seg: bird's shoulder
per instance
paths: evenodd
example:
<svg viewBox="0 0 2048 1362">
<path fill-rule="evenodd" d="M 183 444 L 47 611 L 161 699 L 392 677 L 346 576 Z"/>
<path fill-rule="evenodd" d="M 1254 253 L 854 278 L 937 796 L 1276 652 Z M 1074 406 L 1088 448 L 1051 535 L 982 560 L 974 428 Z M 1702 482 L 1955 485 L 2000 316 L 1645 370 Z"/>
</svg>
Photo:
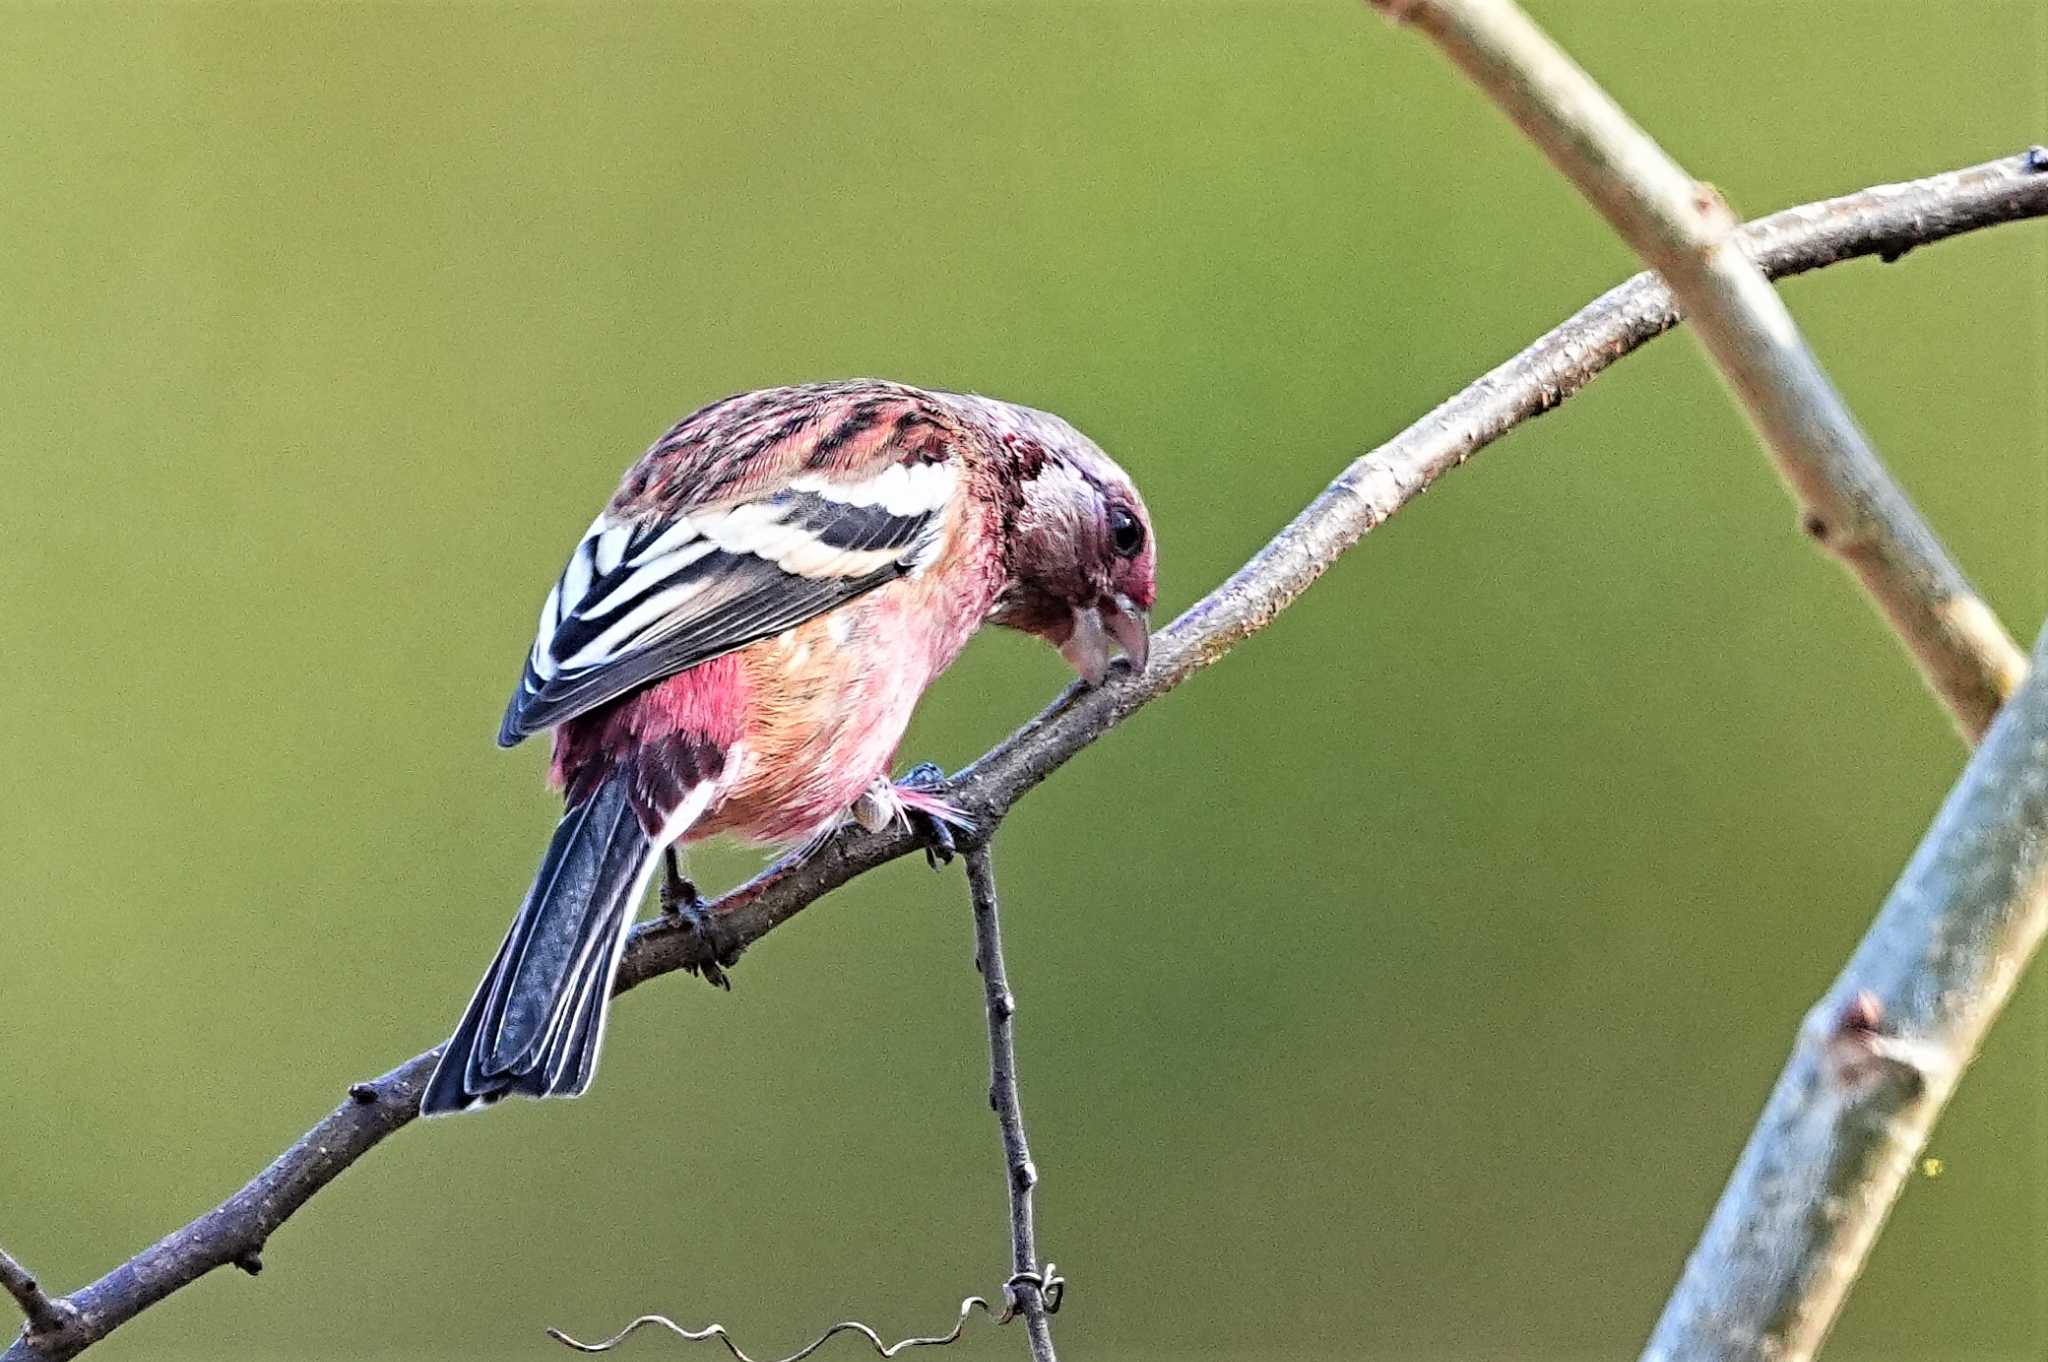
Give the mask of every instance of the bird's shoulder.
<svg viewBox="0 0 2048 1362">
<path fill-rule="evenodd" d="M 970 426 L 935 393 L 872 379 L 756 390 L 713 402 L 687 416 L 659 438 L 627 472 L 608 510 L 618 520 L 662 519 L 730 508 L 795 490 L 821 492 L 835 500 L 924 501 L 958 490 L 975 470 L 979 441 Z"/>
</svg>

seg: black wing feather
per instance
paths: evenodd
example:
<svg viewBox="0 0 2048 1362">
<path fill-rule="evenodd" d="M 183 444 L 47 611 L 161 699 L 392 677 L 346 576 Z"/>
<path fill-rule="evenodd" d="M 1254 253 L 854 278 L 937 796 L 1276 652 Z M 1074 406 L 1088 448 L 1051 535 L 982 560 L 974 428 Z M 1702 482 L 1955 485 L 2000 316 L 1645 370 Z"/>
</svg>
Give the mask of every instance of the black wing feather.
<svg viewBox="0 0 2048 1362">
<path fill-rule="evenodd" d="M 541 633 L 503 718 L 497 741 L 506 747 L 655 681 L 795 626 L 915 569 L 939 528 L 943 508 L 904 512 L 855 501 L 840 501 L 808 489 L 785 488 L 755 503 L 691 515 L 692 521 L 742 514 L 771 517 L 778 550 L 803 549 L 806 571 L 788 571 L 770 557 L 719 542 L 672 519 L 629 528 L 600 520 L 578 547 L 544 611 Z M 628 616 L 670 590 L 683 593 L 675 607 L 602 649 L 610 630 L 621 630 Z M 568 663 L 595 647 L 600 655 L 578 667 Z M 672 571 L 659 568 L 672 556 L 678 561 Z"/>
<path fill-rule="evenodd" d="M 856 578 L 807 578 L 784 572 L 764 560 L 754 559 L 739 577 L 752 586 L 723 609 L 598 669 L 541 681 L 529 667 L 504 716 L 498 742 L 506 747 L 647 684 L 790 628 L 904 574 L 896 564 Z"/>
</svg>

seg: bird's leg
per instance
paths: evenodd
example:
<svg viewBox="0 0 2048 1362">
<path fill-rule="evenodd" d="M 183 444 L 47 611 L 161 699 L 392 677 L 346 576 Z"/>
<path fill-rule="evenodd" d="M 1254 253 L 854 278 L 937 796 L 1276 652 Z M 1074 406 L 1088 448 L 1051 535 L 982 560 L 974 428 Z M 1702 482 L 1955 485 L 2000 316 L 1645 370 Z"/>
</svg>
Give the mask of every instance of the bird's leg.
<svg viewBox="0 0 2048 1362">
<path fill-rule="evenodd" d="M 664 850 L 664 876 L 658 899 L 663 913 L 680 919 L 685 928 L 710 945 L 711 939 L 709 905 L 692 881 L 682 873 L 676 849 L 672 846 Z M 735 952 L 728 955 L 712 954 L 699 965 L 686 966 L 694 973 L 698 973 L 711 985 L 730 991 L 730 978 L 723 972 L 737 961 Z"/>
<path fill-rule="evenodd" d="M 664 849 L 664 877 L 659 897 L 662 911 L 668 914 L 695 918 L 708 906 L 692 880 L 682 874 L 678 855 L 674 846 Z"/>
<path fill-rule="evenodd" d="M 935 870 L 951 862 L 958 850 L 953 830 L 971 834 L 976 829 L 972 819 L 960 808 L 939 794 L 948 784 L 945 772 L 935 763 L 925 762 L 916 766 L 892 787 L 892 793 L 906 822 L 922 841 L 928 864 Z"/>
</svg>

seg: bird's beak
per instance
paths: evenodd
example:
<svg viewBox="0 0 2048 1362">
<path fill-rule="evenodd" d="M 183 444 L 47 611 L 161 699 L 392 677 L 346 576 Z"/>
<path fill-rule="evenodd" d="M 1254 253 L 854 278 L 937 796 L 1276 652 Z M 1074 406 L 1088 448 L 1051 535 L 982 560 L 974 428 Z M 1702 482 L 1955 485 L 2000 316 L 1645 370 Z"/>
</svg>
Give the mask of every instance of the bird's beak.
<svg viewBox="0 0 2048 1362">
<path fill-rule="evenodd" d="M 1128 658 L 1133 672 L 1142 673 L 1146 668 L 1149 656 L 1150 631 L 1148 615 L 1127 596 L 1119 594 L 1104 612 L 1107 630 L 1120 646 Z"/>
<path fill-rule="evenodd" d="M 1096 605 L 1074 610 L 1074 631 L 1059 652 L 1089 685 L 1100 685 L 1106 676 L 1112 657 L 1112 643 L 1122 649 L 1134 671 L 1143 672 L 1149 656 L 1150 633 L 1147 616 L 1127 596 L 1120 595 Z"/>
</svg>

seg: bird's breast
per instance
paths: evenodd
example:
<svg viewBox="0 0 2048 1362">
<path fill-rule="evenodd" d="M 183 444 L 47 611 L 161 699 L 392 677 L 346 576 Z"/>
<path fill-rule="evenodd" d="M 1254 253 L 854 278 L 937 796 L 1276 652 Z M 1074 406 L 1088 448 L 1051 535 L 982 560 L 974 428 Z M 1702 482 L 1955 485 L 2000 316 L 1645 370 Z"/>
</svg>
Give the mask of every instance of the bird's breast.
<svg viewBox="0 0 2048 1362">
<path fill-rule="evenodd" d="M 752 644 L 738 654 L 748 702 L 721 796 L 692 832 L 692 839 L 724 831 L 767 844 L 803 841 L 834 824 L 873 781 L 889 771 L 919 699 L 932 680 L 954 660 L 987 610 L 979 600 L 960 599 L 932 576 L 894 582 L 784 633 Z"/>
</svg>

